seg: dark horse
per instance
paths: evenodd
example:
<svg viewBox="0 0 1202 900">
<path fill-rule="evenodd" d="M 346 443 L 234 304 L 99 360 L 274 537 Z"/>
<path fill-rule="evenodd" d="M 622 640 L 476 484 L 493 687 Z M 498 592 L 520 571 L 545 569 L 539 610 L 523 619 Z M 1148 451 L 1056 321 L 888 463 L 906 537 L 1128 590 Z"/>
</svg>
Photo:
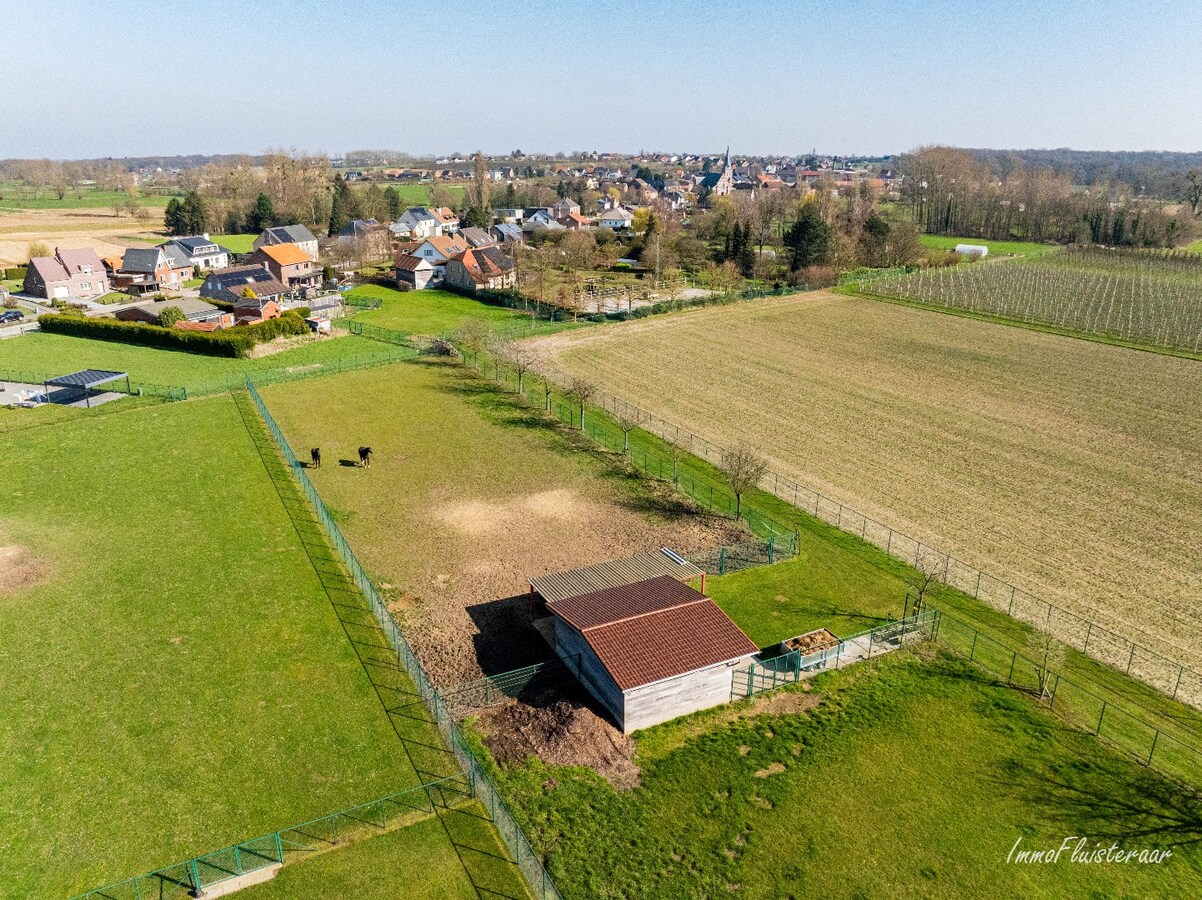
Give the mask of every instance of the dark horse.
<svg viewBox="0 0 1202 900">
<path fill-rule="evenodd" d="M 370 467 L 371 462 L 372 450 L 370 447 L 359 447 L 358 452 L 360 465 L 365 468 Z"/>
<path fill-rule="evenodd" d="M 311 464 L 310 464 L 312 468 L 321 468 L 321 453 L 320 448 L 312 448 L 310 452 Z"/>
</svg>

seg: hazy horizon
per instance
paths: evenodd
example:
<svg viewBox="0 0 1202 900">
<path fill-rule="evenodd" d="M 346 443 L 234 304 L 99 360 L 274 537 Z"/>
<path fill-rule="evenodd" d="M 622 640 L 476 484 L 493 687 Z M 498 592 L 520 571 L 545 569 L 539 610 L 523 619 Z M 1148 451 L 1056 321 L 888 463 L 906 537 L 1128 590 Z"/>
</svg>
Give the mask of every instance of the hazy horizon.
<svg viewBox="0 0 1202 900">
<path fill-rule="evenodd" d="M 755 2 L 666 2 L 634 9 L 608 1 L 582 9 L 561 0 L 529 0 L 516 4 L 454 0 L 414 13 L 374 0 L 353 8 L 298 0 L 286 10 L 235 0 L 218 0 L 200 7 L 169 0 L 149 11 L 129 1 L 50 0 L 5 12 L 12 40 L 0 60 L 0 106 L 5 112 L 0 157 L 78 158 L 259 153 L 274 147 L 331 153 L 376 147 L 425 156 L 482 150 L 497 156 L 512 152 L 719 152 L 727 146 L 746 155 L 891 155 L 932 143 L 976 148 L 1191 152 L 1202 150 L 1202 64 L 1193 46 L 1202 10 L 1177 3 L 1098 0 L 1085 20 L 1069 0 L 1013 1 L 1003 13 L 940 0 L 816 2 L 797 7 Z"/>
</svg>

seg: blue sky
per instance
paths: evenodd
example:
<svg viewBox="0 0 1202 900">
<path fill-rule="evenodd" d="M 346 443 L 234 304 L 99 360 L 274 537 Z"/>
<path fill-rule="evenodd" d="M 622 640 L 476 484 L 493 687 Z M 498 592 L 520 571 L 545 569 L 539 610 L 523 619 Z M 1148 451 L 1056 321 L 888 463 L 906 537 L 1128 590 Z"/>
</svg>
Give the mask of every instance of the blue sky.
<svg viewBox="0 0 1202 900">
<path fill-rule="evenodd" d="M 213 0 L 209 2 L 98 0 L 9 0 L 0 18 L 7 38 L 0 56 L 0 156 L 76 157 L 261 151 L 279 147 L 332 152 L 368 147 L 417 152 L 610 149 L 717 150 L 729 145 L 737 152 L 893 153 L 932 143 L 1001 148 L 1069 146 L 1082 149 L 1202 150 L 1202 55 L 1197 52 L 1202 2 L 897 0 L 830 2 L 617 2 L 441 0 L 437 3 Z"/>
</svg>

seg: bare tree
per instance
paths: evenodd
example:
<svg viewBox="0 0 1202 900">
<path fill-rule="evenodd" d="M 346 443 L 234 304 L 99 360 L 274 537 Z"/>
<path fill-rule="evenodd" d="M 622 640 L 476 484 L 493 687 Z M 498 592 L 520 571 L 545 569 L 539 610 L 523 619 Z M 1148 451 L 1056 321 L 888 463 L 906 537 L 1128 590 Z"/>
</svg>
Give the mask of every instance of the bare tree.
<svg viewBox="0 0 1202 900">
<path fill-rule="evenodd" d="M 939 579 L 940 570 L 938 566 L 924 566 L 913 571 L 906 579 L 906 583 L 909 589 L 907 593 L 908 600 L 912 602 L 913 615 L 917 615 L 924 610 L 927 593 Z"/>
<path fill-rule="evenodd" d="M 724 480 L 736 498 L 736 518 L 741 518 L 741 502 L 745 493 L 757 487 L 767 470 L 767 462 L 746 444 L 741 444 L 733 450 L 723 452 L 718 468 Z"/>
<path fill-rule="evenodd" d="M 621 411 L 615 412 L 613 416 L 616 422 L 623 432 L 624 438 L 623 454 L 628 454 L 630 451 L 630 433 L 640 425 L 639 421 L 636 413 L 631 412 L 624 404 Z"/>
<path fill-rule="evenodd" d="M 478 353 L 486 346 L 488 334 L 481 320 L 472 318 L 465 321 L 461 327 L 456 331 L 454 336 L 457 343 L 461 345 L 464 349 L 472 353 L 474 370 L 479 371 Z"/>
<path fill-rule="evenodd" d="M 1039 699 L 1050 697 L 1053 679 L 1057 677 L 1056 671 L 1062 668 L 1066 659 L 1065 645 L 1053 635 L 1048 626 L 1047 620 L 1040 626 L 1034 627 L 1027 640 L 1027 647 L 1035 666 Z"/>
<path fill-rule="evenodd" d="M 533 367 L 534 355 L 528 347 L 518 344 L 502 344 L 499 349 L 499 354 L 506 364 L 515 372 L 517 380 L 517 393 L 523 395 L 524 376 Z"/>
<path fill-rule="evenodd" d="M 583 432 L 585 425 L 585 408 L 587 404 L 597 393 L 597 386 L 591 381 L 582 377 L 574 377 L 569 384 L 566 393 L 580 408 L 580 428 Z"/>
</svg>

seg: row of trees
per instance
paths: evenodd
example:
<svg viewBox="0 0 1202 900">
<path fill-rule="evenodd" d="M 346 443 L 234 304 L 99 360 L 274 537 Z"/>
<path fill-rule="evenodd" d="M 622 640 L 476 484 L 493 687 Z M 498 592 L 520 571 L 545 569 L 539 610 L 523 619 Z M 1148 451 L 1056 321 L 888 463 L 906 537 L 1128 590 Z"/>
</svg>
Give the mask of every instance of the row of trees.
<svg viewBox="0 0 1202 900">
<path fill-rule="evenodd" d="M 944 147 L 926 147 L 904 156 L 898 164 L 903 177 L 902 199 L 914 221 L 929 233 L 1000 239 L 1018 238 L 1043 242 L 1091 242 L 1114 246 L 1172 247 L 1196 230 L 1196 217 L 1192 212 L 1174 211 L 1159 202 L 1135 197 L 1129 185 L 1098 181 L 1083 189 L 1067 174 L 1014 161 L 1000 177 L 986 160 L 968 151 Z"/>
</svg>

